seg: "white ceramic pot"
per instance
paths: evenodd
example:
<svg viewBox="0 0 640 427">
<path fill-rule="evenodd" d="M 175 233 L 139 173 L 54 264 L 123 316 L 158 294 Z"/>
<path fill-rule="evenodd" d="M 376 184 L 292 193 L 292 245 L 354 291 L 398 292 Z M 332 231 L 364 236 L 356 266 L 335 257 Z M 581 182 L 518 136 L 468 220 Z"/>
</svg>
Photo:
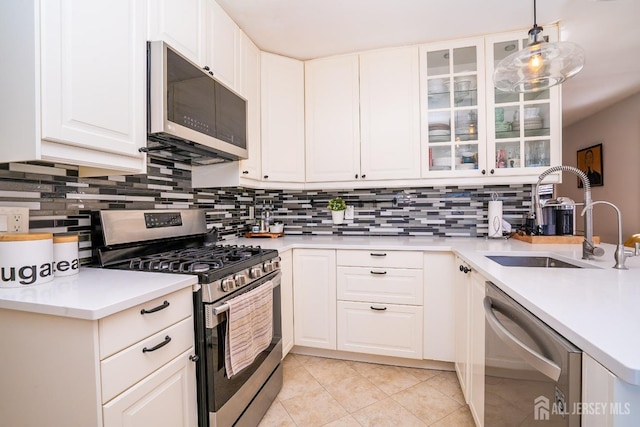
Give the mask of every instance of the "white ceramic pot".
<svg viewBox="0 0 640 427">
<path fill-rule="evenodd" d="M 51 233 L 13 233 L 0 235 L 0 288 L 10 288 L 31 286 L 46 283 L 54 279 L 53 252 L 53 237 Z"/>
<path fill-rule="evenodd" d="M 333 210 L 331 211 L 332 215 L 332 219 L 334 224 L 342 224 L 344 221 L 344 215 L 345 211 L 343 210 L 337 211 Z"/>
</svg>

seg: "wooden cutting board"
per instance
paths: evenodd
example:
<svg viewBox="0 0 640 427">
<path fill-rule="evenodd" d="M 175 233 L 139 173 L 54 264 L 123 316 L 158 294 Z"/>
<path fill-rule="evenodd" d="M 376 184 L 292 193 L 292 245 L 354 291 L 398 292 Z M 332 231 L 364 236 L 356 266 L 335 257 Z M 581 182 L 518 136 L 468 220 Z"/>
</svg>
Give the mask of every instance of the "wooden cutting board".
<svg viewBox="0 0 640 427">
<path fill-rule="evenodd" d="M 284 236 L 284 232 L 277 233 L 265 232 L 246 232 L 245 235 L 246 238 L 262 237 L 277 238 L 279 237 Z"/>
<path fill-rule="evenodd" d="M 533 244 L 581 244 L 585 238 L 582 236 L 536 236 L 520 235 L 516 233 L 511 238 Z M 600 236 L 593 236 L 593 244 L 600 244 Z"/>
</svg>

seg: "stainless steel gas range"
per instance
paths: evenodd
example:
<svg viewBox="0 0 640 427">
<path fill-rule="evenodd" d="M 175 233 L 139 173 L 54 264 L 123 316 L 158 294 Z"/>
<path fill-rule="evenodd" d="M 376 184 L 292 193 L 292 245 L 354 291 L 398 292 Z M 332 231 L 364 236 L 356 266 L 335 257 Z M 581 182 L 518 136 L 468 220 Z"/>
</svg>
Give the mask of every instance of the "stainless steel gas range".
<svg viewBox="0 0 640 427">
<path fill-rule="evenodd" d="M 236 425 L 256 426 L 282 387 L 282 355 L 280 299 L 280 259 L 276 250 L 263 249 L 257 246 L 218 245 L 216 233 L 207 231 L 205 212 L 199 209 L 182 210 L 104 210 L 94 214 L 95 230 L 93 237 L 94 254 L 100 267 L 138 271 L 147 271 L 171 274 L 193 274 L 198 276 L 200 289 L 194 293 L 194 326 L 196 354 L 192 359 L 196 363 L 199 427 L 215 427 Z M 268 283 L 273 287 L 272 338 L 267 348 L 260 352 L 249 366 L 232 376 L 228 375 L 225 366 L 225 357 L 229 301 Z"/>
</svg>

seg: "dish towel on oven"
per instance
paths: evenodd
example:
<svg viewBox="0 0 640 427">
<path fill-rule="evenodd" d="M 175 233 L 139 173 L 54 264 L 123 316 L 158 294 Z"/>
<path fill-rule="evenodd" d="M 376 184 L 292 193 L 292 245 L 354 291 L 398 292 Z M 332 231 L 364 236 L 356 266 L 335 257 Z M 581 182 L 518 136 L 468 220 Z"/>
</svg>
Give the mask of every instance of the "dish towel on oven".
<svg viewBox="0 0 640 427">
<path fill-rule="evenodd" d="M 229 378 L 238 373 L 244 368 L 250 365 L 259 354 L 270 345 L 273 333 L 273 283 L 269 281 L 252 290 L 228 301 L 229 309 L 227 313 L 227 328 L 225 342 L 225 368 Z"/>
</svg>

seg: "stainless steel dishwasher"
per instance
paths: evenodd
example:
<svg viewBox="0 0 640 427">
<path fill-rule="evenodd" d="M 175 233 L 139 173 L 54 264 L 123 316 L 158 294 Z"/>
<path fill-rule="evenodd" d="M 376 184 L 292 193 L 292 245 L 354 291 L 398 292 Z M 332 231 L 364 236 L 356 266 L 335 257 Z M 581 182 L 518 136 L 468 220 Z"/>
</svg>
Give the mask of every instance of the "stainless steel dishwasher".
<svg viewBox="0 0 640 427">
<path fill-rule="evenodd" d="M 539 426 L 580 426 L 579 403 L 581 399 L 581 350 L 568 341 L 491 283 L 486 281 L 486 295 L 484 300 L 485 318 L 485 382 L 484 425 L 488 427 Z"/>
</svg>

